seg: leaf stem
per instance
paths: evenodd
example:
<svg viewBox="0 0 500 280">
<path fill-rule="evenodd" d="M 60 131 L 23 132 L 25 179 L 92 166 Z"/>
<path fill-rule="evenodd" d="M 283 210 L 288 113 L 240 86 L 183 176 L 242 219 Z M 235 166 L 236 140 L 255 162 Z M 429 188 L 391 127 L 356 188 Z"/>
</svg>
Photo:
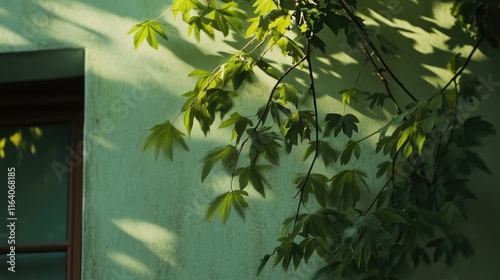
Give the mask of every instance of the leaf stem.
<svg viewBox="0 0 500 280">
<path fill-rule="evenodd" d="M 153 20 L 154 21 L 156 21 L 162 17 L 172 8 L 173 4 L 171 4 L 163 13 Z"/>
</svg>

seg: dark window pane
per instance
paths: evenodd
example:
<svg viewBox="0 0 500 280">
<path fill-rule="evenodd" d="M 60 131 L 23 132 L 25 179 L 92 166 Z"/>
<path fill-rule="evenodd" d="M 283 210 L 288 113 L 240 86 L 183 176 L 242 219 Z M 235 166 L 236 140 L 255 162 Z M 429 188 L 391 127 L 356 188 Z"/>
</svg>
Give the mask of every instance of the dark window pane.
<svg viewBox="0 0 500 280">
<path fill-rule="evenodd" d="M 66 242 L 67 223 L 68 171 L 66 161 L 69 149 L 69 143 L 70 128 L 69 124 L 54 124 L 49 125 L 14 127 L 0 127 L 0 177 L 4 186 L 7 181 L 7 169 L 15 166 L 15 176 L 16 186 L 15 190 L 16 244 L 51 242 Z M 0 220 L 4 224 L 7 220 L 7 188 L 2 188 L 0 195 Z M 0 245 L 7 245 L 7 239 L 0 236 Z"/>
<path fill-rule="evenodd" d="M 15 269 L 14 273 L 6 269 L 11 266 L 6 262 L 9 260 L 7 255 L 4 254 L 0 255 L 0 261 L 2 264 L 2 268 L 0 271 L 0 279 L 17 280 L 65 280 L 66 252 L 51 252 L 49 253 L 30 253 L 16 254 Z"/>
</svg>

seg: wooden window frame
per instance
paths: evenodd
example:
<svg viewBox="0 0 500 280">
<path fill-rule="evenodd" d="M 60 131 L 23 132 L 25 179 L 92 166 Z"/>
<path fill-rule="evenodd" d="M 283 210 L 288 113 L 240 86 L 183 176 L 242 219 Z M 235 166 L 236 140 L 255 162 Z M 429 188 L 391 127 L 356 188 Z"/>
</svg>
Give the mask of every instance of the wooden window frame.
<svg viewBox="0 0 500 280">
<path fill-rule="evenodd" d="M 16 244 L 16 252 L 21 253 L 52 252 L 66 252 L 66 280 L 81 280 L 82 225 L 83 170 L 83 131 L 84 109 L 84 81 L 83 77 L 48 80 L 15 82 L 7 83 L 0 83 L 0 126 L 9 125 L 28 125 L 60 123 L 70 123 L 70 162 L 76 158 L 80 163 L 69 167 L 68 179 L 68 201 L 67 234 L 66 242 L 50 243 Z M 8 254 L 8 246 L 0 246 L 0 254 Z"/>
</svg>

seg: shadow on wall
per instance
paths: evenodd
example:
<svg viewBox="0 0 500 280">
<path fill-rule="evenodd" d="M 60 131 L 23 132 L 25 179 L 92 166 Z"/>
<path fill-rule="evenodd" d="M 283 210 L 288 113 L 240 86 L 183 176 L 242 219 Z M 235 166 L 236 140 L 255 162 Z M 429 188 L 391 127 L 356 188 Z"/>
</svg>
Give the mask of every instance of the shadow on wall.
<svg viewBox="0 0 500 280">
<path fill-rule="evenodd" d="M 201 165 L 199 155 L 221 143 L 217 140 L 196 138 L 189 142 L 192 153 L 180 155 L 181 151 L 176 151 L 176 158 L 183 158 L 174 164 L 160 160 L 155 163 L 150 152 L 143 156 L 141 149 L 149 127 L 172 118 L 179 112 L 165 112 L 162 104 L 173 103 L 181 105 L 184 99 L 162 80 L 162 73 L 152 73 L 146 68 L 147 75 L 139 85 L 129 81 L 103 77 L 97 72 L 89 71 L 86 78 L 93 81 L 91 92 L 113 90 L 108 96 L 112 101 L 105 103 L 93 98 L 87 105 L 95 108 L 97 119 L 88 119 L 86 154 L 88 158 L 98 155 L 102 163 L 93 161 L 86 171 L 96 182 L 86 181 L 87 205 L 84 219 L 93 227 L 85 228 L 85 259 L 84 276 L 90 279 L 102 279 L 103 275 L 116 279 L 156 279 L 164 275 L 181 275 L 187 278 L 195 276 L 205 277 L 214 275 L 224 267 L 224 262 L 244 255 L 245 245 L 237 247 L 241 251 L 237 252 L 226 243 L 231 237 L 226 229 L 240 226 L 257 234 L 247 234 L 253 245 L 262 243 L 259 237 L 277 234 L 272 223 L 259 220 L 259 212 L 249 213 L 247 224 L 234 218 L 223 228 L 218 222 L 201 224 L 205 207 L 212 198 L 227 188 L 227 179 L 221 169 L 215 171 L 202 189 L 199 180 Z M 375 30 L 403 50 L 411 52 L 384 56 L 408 87 L 423 99 L 432 95 L 439 80 L 432 77 L 446 75 L 434 69 L 443 68 L 453 53 L 440 46 L 417 50 L 415 46 L 435 43 L 421 41 L 423 33 L 435 35 L 437 40 L 447 29 L 428 19 L 436 12 L 428 2 L 417 4 L 407 0 L 388 11 L 380 2 L 373 1 L 369 9 L 361 7 L 360 12 L 364 14 L 376 13 L 389 18 L 377 20 Z M 62 22 L 95 44 L 112 46 L 110 35 L 88 27 L 84 20 L 65 18 L 53 12 L 62 10 L 39 1 L 24 1 L 25 17 L 16 17 L 20 11 L 10 7 L 18 7 L 10 3 L 0 17 L 0 25 L 9 30 L 17 30 L 20 23 L 22 32 L 15 35 L 29 42 L 34 42 L 43 47 L 72 46 L 76 43 L 59 36 L 53 22 Z M 382 83 L 373 75 L 371 65 L 363 65 L 364 57 L 360 49 L 351 50 L 346 44 L 339 43 L 327 49 L 327 55 L 315 50 L 316 79 L 329 81 L 318 85 L 319 98 L 337 99 L 338 111 L 342 110 L 339 91 L 354 85 L 363 91 L 384 91 Z M 223 61 L 220 56 L 208 54 L 191 40 L 185 40 L 182 34 L 188 29 L 179 29 L 167 22 L 169 41 L 160 43 L 178 58 L 194 68 L 210 70 Z M 139 1 L 118 5 L 113 1 L 87 1 L 90 8 L 139 22 L 144 20 L 143 16 L 154 18 L 166 7 L 162 0 L 147 5 Z M 197 257 L 200 263 L 213 262 L 215 258 L 220 258 L 214 268 L 206 273 L 184 258 L 180 250 Z M 252 93 L 262 90 L 252 102 L 263 101 L 266 90 L 262 85 L 248 84 L 245 91 Z M 189 178 L 172 177 L 149 178 L 148 174 L 184 174 L 189 167 L 196 176 Z M 444 41 L 448 49 L 472 44 L 473 40 L 452 39 Z M 305 90 L 307 86 L 303 82 L 307 76 L 303 71 L 289 79 Z M 352 108 L 371 119 L 379 115 L 354 104 Z M 258 259 L 273 248 L 269 247 L 259 256 L 249 256 L 243 261 L 253 261 L 251 268 L 256 268 Z M 392 83 L 397 100 L 406 103 L 410 100 Z M 218 235 L 218 240 L 205 240 L 203 230 L 210 230 Z M 402 20 L 409 26 L 426 26 L 418 33 L 400 25 Z M 156 61 L 150 61 L 151 65 L 169 65 L 159 54 Z M 487 82 L 491 74 L 494 81 L 500 80 L 498 73 L 485 73 L 484 77 Z M 328 44 L 338 41 L 327 31 L 324 36 Z M 6 42 L 0 48 L 4 51 L 19 51 Z M 113 197 L 98 195 L 101 190 L 113 189 Z M 279 222 L 291 213 L 283 211 L 275 214 Z M 226 43 L 238 49 L 245 43 L 239 40 Z M 123 34 L 133 49 L 132 38 L 124 30 Z M 396 113 L 390 103 L 384 108 L 390 114 Z M 458 25 L 450 27 L 455 34 L 462 33 Z M 280 194 L 288 198 L 293 189 Z M 493 53 L 488 46 L 483 46 L 484 52 Z M 266 207 L 256 199 L 255 207 Z M 179 201 L 193 201 L 186 205 L 178 205 Z M 118 168 L 110 169 L 107 163 L 113 163 Z M 196 246 L 206 246 L 196 253 Z M 277 198 L 280 190 L 272 189 Z M 277 200 L 272 198 L 263 203 L 270 203 Z M 306 279 L 301 273 L 296 279 Z M 355 83 L 358 72 L 360 76 L 359 82 Z M 470 113 L 480 109 L 471 107 Z M 147 119 L 154 114 L 158 119 Z M 481 229 L 487 229 L 488 225 L 482 224 Z M 494 69 L 491 64 L 485 69 Z"/>
</svg>

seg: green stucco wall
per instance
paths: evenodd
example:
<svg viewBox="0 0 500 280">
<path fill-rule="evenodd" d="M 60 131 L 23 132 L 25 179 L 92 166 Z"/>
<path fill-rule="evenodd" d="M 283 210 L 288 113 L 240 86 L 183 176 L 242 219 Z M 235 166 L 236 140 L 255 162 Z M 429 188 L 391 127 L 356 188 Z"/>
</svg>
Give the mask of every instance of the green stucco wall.
<svg viewBox="0 0 500 280">
<path fill-rule="evenodd" d="M 275 247 L 281 220 L 293 214 L 295 206 L 292 178 L 304 165 L 283 160 L 283 170 L 272 179 L 273 188 L 265 200 L 252 193 L 246 222 L 234 216 L 223 227 L 220 221 L 203 222 L 203 213 L 208 202 L 216 195 L 228 189 L 229 180 L 220 169 L 210 175 L 204 184 L 200 183 L 201 159 L 206 151 L 227 141 L 229 131 L 213 131 L 206 140 L 196 131 L 189 143 L 192 152 L 175 151 L 173 164 L 161 156 L 155 161 L 152 153 L 142 153 L 142 144 L 152 126 L 176 116 L 184 100 L 180 95 L 191 89 L 193 80 L 186 75 L 195 68 L 210 69 L 224 60 L 220 53 L 230 52 L 232 47 L 242 45 L 228 38 L 225 44 L 216 44 L 202 37 L 202 47 L 197 46 L 193 38 L 186 38 L 187 27 L 168 14 L 169 40 L 156 51 L 144 45 L 136 52 L 131 37 L 126 35 L 131 26 L 145 19 L 156 17 L 170 4 L 164 1 L 100 0 L 75 1 L 7 0 L 0 5 L 0 53 L 54 49 L 80 48 L 85 50 L 85 125 L 83 271 L 83 280 L 180 279 L 254 279 L 259 259 Z M 392 1 L 395 8 L 388 10 L 375 3 L 372 9 L 360 9 L 365 14 L 381 13 L 394 18 L 393 23 L 378 17 L 383 24 L 379 31 L 389 38 L 401 38 L 392 42 L 409 52 L 397 57 L 388 57 L 389 63 L 409 88 L 424 96 L 430 96 L 433 86 L 450 78 L 448 73 L 437 68 L 442 67 L 451 56 L 447 50 L 450 45 L 454 51 L 470 51 L 470 47 L 461 47 L 465 42 L 450 41 L 443 33 L 448 28 L 461 32 L 449 15 L 449 3 L 417 5 L 415 1 Z M 476 255 L 466 259 L 460 257 L 453 268 L 440 266 L 430 269 L 409 270 L 408 279 L 496 279 L 498 272 L 498 253 L 500 249 L 500 222 L 496 216 L 500 211 L 500 160 L 499 137 L 486 139 L 484 148 L 478 150 L 494 174 L 490 177 L 476 172 L 473 177 L 473 187 L 479 199 L 470 203 L 470 220 L 459 225 L 471 238 Z M 329 58 L 317 52 L 318 78 L 331 77 L 318 86 L 323 107 L 339 106 L 337 91 L 351 86 L 359 69 L 360 53 L 346 52 L 340 47 L 327 50 L 335 55 Z M 500 102 L 500 74 L 499 67 L 485 57 L 494 57 L 496 62 L 500 61 L 498 51 L 486 46 L 474 58 L 471 68 L 480 72 L 485 81 L 495 81 L 484 86 L 491 93 L 485 102 L 467 107 L 464 113 L 481 114 L 500 129 L 500 120 L 497 107 Z M 248 104 L 249 110 L 257 108 L 271 86 L 271 80 L 262 77 L 262 81 L 246 86 L 249 96 L 241 99 L 240 104 Z M 318 266 L 313 264 L 309 267 L 284 274 L 280 268 L 265 268 L 259 279 L 306 279 Z M 362 72 L 361 90 L 383 90 L 382 83 L 370 75 L 371 68 L 367 66 Z M 368 112 L 360 111 L 363 123 L 380 122 Z M 363 157 L 360 164 L 375 166 L 377 158 Z M 361 135 L 371 132 L 369 125 L 362 125 Z M 436 75 L 442 75 L 443 80 L 436 79 Z"/>
</svg>

